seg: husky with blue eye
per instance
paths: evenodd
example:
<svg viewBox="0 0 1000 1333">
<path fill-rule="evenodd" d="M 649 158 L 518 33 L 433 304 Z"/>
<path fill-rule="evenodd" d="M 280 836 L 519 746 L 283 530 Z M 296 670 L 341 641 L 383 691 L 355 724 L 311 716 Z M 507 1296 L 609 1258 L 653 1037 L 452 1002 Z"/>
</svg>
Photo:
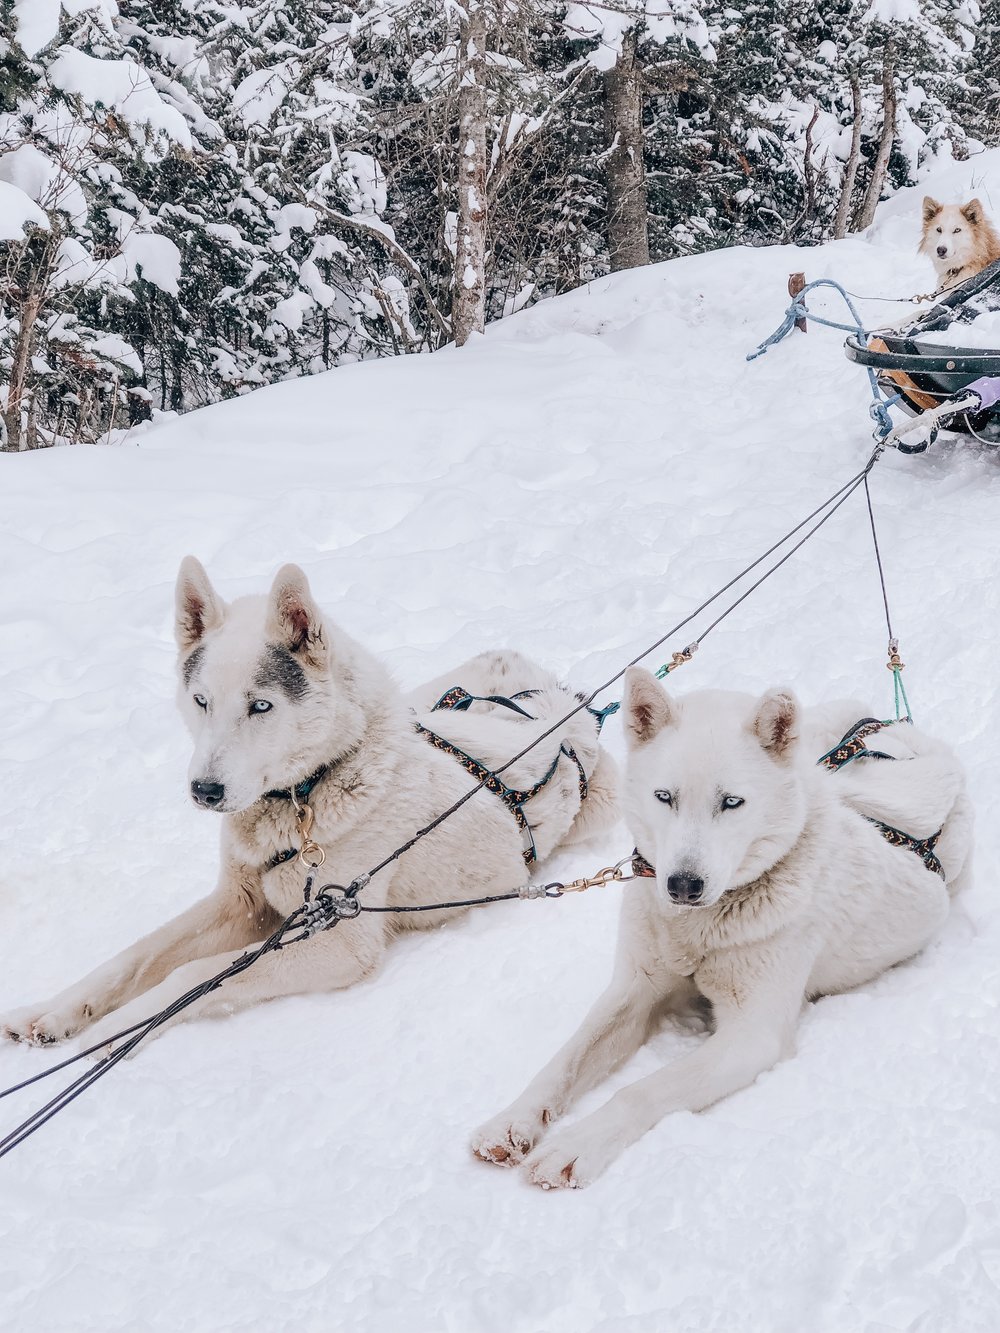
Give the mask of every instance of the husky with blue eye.
<svg viewBox="0 0 1000 1333">
<path fill-rule="evenodd" d="M 302 570 L 290 564 L 279 571 L 269 594 L 223 602 L 199 562 L 188 556 L 181 566 L 176 593 L 179 705 L 195 742 L 189 774 L 191 800 L 221 820 L 221 866 L 216 891 L 58 996 L 0 1019 L 0 1029 L 15 1041 L 56 1042 L 87 1028 L 86 1045 L 95 1044 L 157 1013 L 261 942 L 304 900 L 296 809 L 307 804 L 314 816 L 310 836 L 327 854 L 318 883 L 346 885 L 375 866 L 489 774 L 492 780 L 442 824 L 373 876 L 361 895 L 365 907 L 401 907 L 503 893 L 528 882 L 533 864 L 566 842 L 598 832 L 616 820 L 616 767 L 599 745 L 596 720 L 555 677 L 513 650 L 486 652 L 405 698 L 380 663 L 318 610 Z M 422 911 L 409 914 L 365 913 L 311 939 L 271 953 L 183 1011 L 180 1018 L 223 1015 L 273 997 L 344 988 L 374 970 L 394 929 L 438 926 L 455 912 Z M 552 727 L 552 732 L 509 768 L 507 762 Z"/>
<path fill-rule="evenodd" d="M 627 675 L 623 710 L 628 745 L 623 804 L 636 845 L 638 881 L 624 889 L 614 976 L 577 1033 L 508 1109 L 484 1125 L 472 1140 L 477 1155 L 505 1167 L 524 1162 L 531 1180 L 542 1187 L 584 1187 L 671 1111 L 698 1111 L 752 1082 L 791 1050 L 804 1001 L 857 986 L 917 953 L 938 931 L 970 857 L 972 818 L 961 766 L 951 749 L 905 722 L 886 726 L 851 703 L 804 711 L 789 691 L 775 690 L 760 697 L 710 690 L 673 699 L 650 673 L 634 667 Z M 616 1094 L 600 1109 L 566 1128 L 551 1128 L 581 1094 L 596 1086 L 638 1049 L 663 1013 L 707 1007 L 711 1005 L 712 1031 L 700 1048 Z"/>
</svg>

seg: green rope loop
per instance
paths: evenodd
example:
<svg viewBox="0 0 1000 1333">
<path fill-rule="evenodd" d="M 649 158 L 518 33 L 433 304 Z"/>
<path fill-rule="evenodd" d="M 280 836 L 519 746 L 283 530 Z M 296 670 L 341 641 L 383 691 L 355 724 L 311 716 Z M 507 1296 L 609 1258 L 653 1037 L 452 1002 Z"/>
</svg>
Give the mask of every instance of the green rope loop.
<svg viewBox="0 0 1000 1333">
<path fill-rule="evenodd" d="M 902 667 L 893 667 L 894 691 L 894 697 L 896 721 L 905 720 L 912 721 L 912 716 L 908 699 L 901 675 Z M 901 703 L 905 708 L 905 713 L 901 709 Z"/>
</svg>

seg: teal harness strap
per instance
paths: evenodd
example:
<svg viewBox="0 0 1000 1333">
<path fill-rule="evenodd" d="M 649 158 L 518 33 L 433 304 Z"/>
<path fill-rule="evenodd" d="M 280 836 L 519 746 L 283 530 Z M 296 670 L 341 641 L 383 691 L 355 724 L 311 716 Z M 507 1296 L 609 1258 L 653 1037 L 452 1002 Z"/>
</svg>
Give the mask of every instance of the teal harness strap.
<svg viewBox="0 0 1000 1333">
<path fill-rule="evenodd" d="M 581 802 L 585 800 L 589 793 L 589 782 L 585 770 L 581 761 L 573 748 L 567 744 L 563 743 L 560 748 L 560 753 L 570 759 L 577 766 L 579 789 Z"/>
<path fill-rule="evenodd" d="M 912 721 L 911 711 L 905 688 L 901 676 L 902 667 L 893 665 L 889 662 L 893 673 L 894 687 L 894 702 L 897 721 L 905 720 Z"/>
<path fill-rule="evenodd" d="M 620 701 L 613 701 L 600 710 L 589 706 L 587 708 L 588 713 L 595 719 L 599 735 L 607 718 L 618 712 L 621 706 Z"/>
<path fill-rule="evenodd" d="M 533 864 L 537 858 L 537 852 L 531 827 L 523 809 L 524 802 L 536 794 L 555 773 L 559 760 L 558 754 L 542 780 L 529 790 L 520 792 L 510 788 L 491 770 L 457 746 L 417 722 L 414 729 L 437 749 L 454 757 L 472 777 L 504 802 L 513 815 L 526 840 L 522 855 L 527 865 Z"/>
<path fill-rule="evenodd" d="M 537 851 L 531 826 L 523 807 L 544 788 L 556 773 L 561 757 L 566 756 L 577 766 L 581 802 L 586 799 L 589 789 L 588 779 L 582 763 L 572 747 L 563 743 L 546 773 L 531 788 L 520 790 L 511 788 L 494 772 L 456 745 L 419 723 L 415 723 L 415 730 L 437 749 L 454 757 L 476 781 L 499 798 L 512 813 L 525 840 L 523 855 L 526 865 L 532 865 L 537 859 Z M 529 720 L 535 719 L 514 701 L 537 694 L 537 690 L 523 690 L 509 698 L 502 696 L 475 696 L 457 685 L 445 692 L 431 711 L 447 710 L 466 711 L 473 702 L 486 702 L 509 708 Z"/>
<path fill-rule="evenodd" d="M 832 771 L 838 770 L 856 758 L 868 758 L 889 759 L 893 757 L 881 751 L 869 750 L 865 744 L 867 737 L 883 729 L 887 724 L 875 718 L 864 718 L 857 723 L 845 735 L 838 744 L 821 757 L 817 762 Z"/>
<path fill-rule="evenodd" d="M 881 821 L 865 816 L 891 845 L 907 849 L 920 856 L 927 868 L 945 880 L 945 872 L 936 852 L 936 846 L 941 836 L 942 830 L 924 839 L 918 839 Z"/>
<path fill-rule="evenodd" d="M 895 762 L 894 757 L 883 752 L 867 748 L 866 741 L 868 737 L 896 723 L 866 717 L 857 723 L 845 735 L 839 743 L 819 759 L 818 763 L 831 771 L 837 771 L 859 757 Z M 905 832 L 869 816 L 864 816 L 891 845 L 907 849 L 919 856 L 927 868 L 945 879 L 945 872 L 935 850 L 942 830 L 927 838 L 919 839 Z M 906 718 L 900 721 L 910 721 Z"/>
<path fill-rule="evenodd" d="M 292 789 L 271 790 L 264 793 L 264 797 L 268 799 L 279 799 L 292 800 L 293 804 L 305 804 L 314 789 L 330 769 L 331 764 L 324 764 L 307 778 Z"/>
<path fill-rule="evenodd" d="M 496 695 L 482 696 L 473 695 L 457 684 L 445 692 L 430 711 L 448 710 L 455 711 L 467 711 L 473 702 L 487 702 L 505 707 L 530 720 L 534 720 L 532 715 L 514 701 L 522 698 L 531 697 L 539 692 L 535 690 L 523 690 L 510 697 Z"/>
</svg>

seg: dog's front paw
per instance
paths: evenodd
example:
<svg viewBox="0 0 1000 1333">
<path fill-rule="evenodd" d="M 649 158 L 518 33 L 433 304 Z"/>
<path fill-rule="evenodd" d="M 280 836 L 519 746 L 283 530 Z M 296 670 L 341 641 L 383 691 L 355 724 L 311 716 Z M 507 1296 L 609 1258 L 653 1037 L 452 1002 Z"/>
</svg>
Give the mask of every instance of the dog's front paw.
<svg viewBox="0 0 1000 1333">
<path fill-rule="evenodd" d="M 544 1189 L 561 1188 L 584 1188 L 598 1178 L 617 1155 L 608 1142 L 579 1127 L 558 1134 L 549 1142 L 534 1151 L 527 1160 L 526 1165 L 530 1181 Z"/>
<path fill-rule="evenodd" d="M 524 1115 L 512 1110 L 494 1117 L 479 1128 L 470 1140 L 473 1152 L 482 1159 L 505 1167 L 512 1167 L 520 1164 L 531 1151 L 542 1134 L 546 1122 L 543 1116 Z"/>
<path fill-rule="evenodd" d="M 85 1024 L 90 1013 L 86 1006 L 76 1006 L 39 1013 L 39 1007 L 33 1006 L 14 1011 L 0 1020 L 0 1031 L 6 1039 L 42 1046 L 63 1041 L 77 1033 Z"/>
</svg>

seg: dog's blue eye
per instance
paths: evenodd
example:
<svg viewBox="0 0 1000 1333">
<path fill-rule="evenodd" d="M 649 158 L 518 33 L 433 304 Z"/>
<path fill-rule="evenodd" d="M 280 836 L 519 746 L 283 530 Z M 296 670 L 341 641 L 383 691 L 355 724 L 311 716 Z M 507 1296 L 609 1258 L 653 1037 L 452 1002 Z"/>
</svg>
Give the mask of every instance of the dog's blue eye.
<svg viewBox="0 0 1000 1333">
<path fill-rule="evenodd" d="M 657 800 L 669 806 L 673 806 L 673 798 L 670 792 L 662 789 L 658 789 L 653 792 Z"/>
<path fill-rule="evenodd" d="M 207 700 L 200 694 L 194 694 L 193 699 L 197 706 L 203 710 L 207 710 Z"/>
<path fill-rule="evenodd" d="M 273 706 L 268 700 L 258 699 L 252 702 L 249 710 L 251 714 L 262 714 L 271 710 Z"/>
<path fill-rule="evenodd" d="M 727 794 L 722 800 L 721 805 L 722 810 L 734 810 L 745 804 L 744 798 Z"/>
</svg>

